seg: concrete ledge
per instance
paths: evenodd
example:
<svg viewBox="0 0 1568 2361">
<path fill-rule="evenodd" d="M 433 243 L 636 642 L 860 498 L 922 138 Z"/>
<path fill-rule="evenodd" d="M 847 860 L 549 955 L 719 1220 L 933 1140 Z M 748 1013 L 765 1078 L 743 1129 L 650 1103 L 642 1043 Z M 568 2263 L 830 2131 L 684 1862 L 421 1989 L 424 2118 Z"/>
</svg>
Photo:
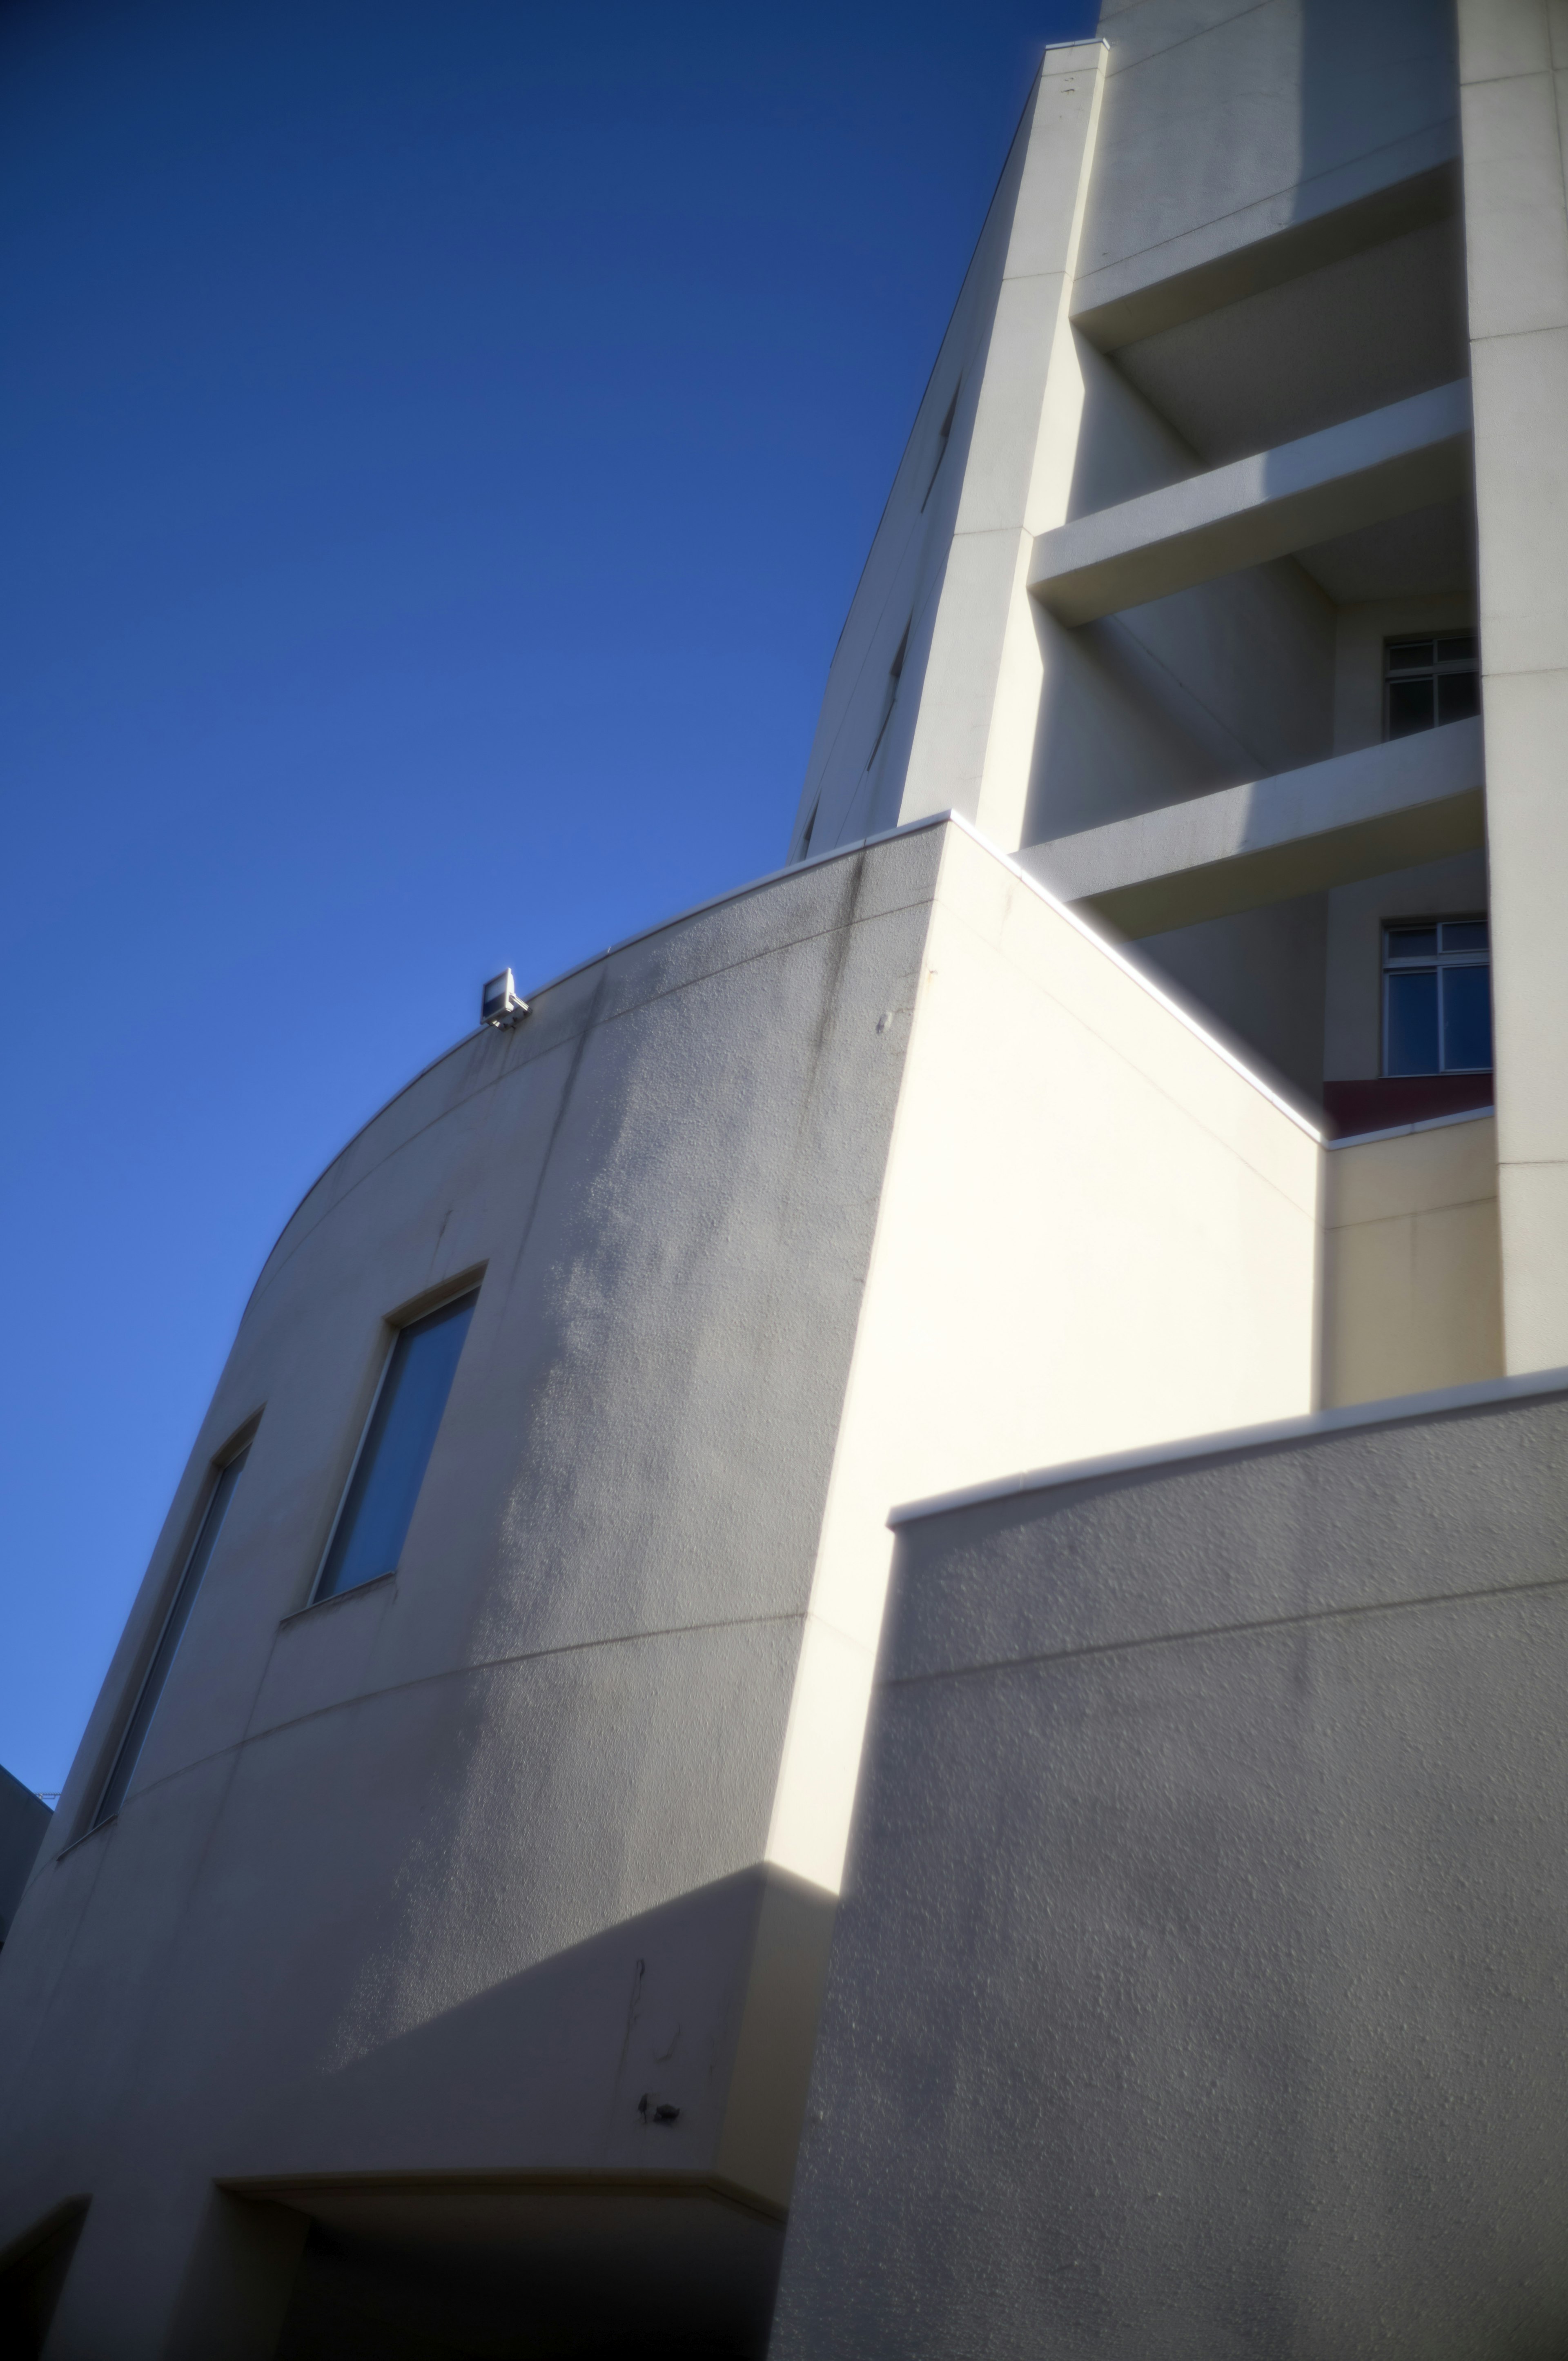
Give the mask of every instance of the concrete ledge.
<svg viewBox="0 0 1568 2361">
<path fill-rule="evenodd" d="M 1471 413 L 1469 381 L 1457 381 L 1069 522 L 1036 539 L 1028 588 L 1059 620 L 1076 626 L 1458 495 L 1464 489 Z"/>
<path fill-rule="evenodd" d="M 1017 857 L 1063 899 L 1087 904 L 1127 937 L 1142 937 L 1482 846 L 1485 834 L 1484 752 L 1481 720 L 1475 718 L 1027 848 Z"/>
<path fill-rule="evenodd" d="M 1226 1455 L 1325 1436 L 1352 1429 L 1397 1423 L 1568 1391 L 1568 1367 L 1557 1367 L 1354 1404 L 1281 1421 L 1255 1424 L 1023 1473 L 894 1507 L 886 1521 L 894 1529 L 988 1502 L 1186 1461 Z"/>
</svg>

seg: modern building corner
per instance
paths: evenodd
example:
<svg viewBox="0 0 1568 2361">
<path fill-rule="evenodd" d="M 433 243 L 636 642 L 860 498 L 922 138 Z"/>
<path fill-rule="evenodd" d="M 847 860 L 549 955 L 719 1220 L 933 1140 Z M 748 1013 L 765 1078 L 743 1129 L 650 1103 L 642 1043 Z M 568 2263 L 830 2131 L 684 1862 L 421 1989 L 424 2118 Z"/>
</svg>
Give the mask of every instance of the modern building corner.
<svg viewBox="0 0 1568 2361">
<path fill-rule="evenodd" d="M 1479 0 L 1104 0 L 1098 38 L 1046 51 L 843 630 L 784 866 L 527 993 L 409 1083 L 322 1174 L 262 1269 L 0 1959 L 0 2347 L 58 2361 L 597 2361 L 627 2353 L 804 2361 L 1474 2356 L 1568 2339 L 1568 2264 L 1557 2216 L 1568 2108 L 1568 1751 L 1560 1741 L 1568 1381 L 1563 771 L 1568 757 L 1568 259 L 1561 10 Z"/>
</svg>

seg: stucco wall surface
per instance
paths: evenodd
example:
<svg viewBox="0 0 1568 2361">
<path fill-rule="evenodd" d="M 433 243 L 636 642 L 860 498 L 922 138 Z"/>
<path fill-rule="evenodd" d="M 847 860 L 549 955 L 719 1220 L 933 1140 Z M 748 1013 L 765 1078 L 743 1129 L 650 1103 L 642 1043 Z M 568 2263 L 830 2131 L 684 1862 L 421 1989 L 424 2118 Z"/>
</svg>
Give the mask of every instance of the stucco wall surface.
<svg viewBox="0 0 1568 2361">
<path fill-rule="evenodd" d="M 1280 2355 L 1431 2361 L 1559 2351 L 1568 2332 L 1561 2194 L 1568 2170 L 1568 1739 L 1560 1705 L 1568 1668 L 1568 1400 L 1559 1392 L 1137 1469 L 925 1516 L 905 1526 L 847 1894 L 839 1912 L 772 2347 L 774 2356 L 1107 2356 L 1121 2361 L 1277 2361 Z"/>
<path fill-rule="evenodd" d="M 832 661 L 791 844 L 797 856 L 809 826 L 812 851 L 953 806 L 973 814 L 1005 657 L 1002 646 L 1009 612 L 1025 619 L 1023 521 L 1039 447 L 1047 379 L 1058 330 L 1099 93 L 1103 52 L 1091 42 L 1050 47 L 1026 104 L 934 366 Z M 917 725 L 923 736 L 913 797 L 905 792 Z M 902 643 L 905 655 L 895 691 L 889 673 Z"/>
<path fill-rule="evenodd" d="M 61 1851 L 39 1863 L 0 1968 L 0 2242 L 66 2196 L 94 2192 L 57 2323 L 50 2361 L 97 2352 L 109 2314 L 136 2323 L 126 2354 L 186 2350 L 169 2326 L 214 2179 L 295 2202 L 313 2175 L 693 2175 L 782 2209 L 886 1587 L 888 1504 L 898 1493 L 1307 1409 L 1313 1377 L 1318 1145 L 1314 1133 L 1085 927 L 960 826 L 947 822 L 806 867 L 657 931 L 537 994 L 524 1027 L 463 1043 L 367 1126 L 308 1195 L 267 1261 L 60 1806 Z M 312 1607 L 310 1592 L 397 1317 L 477 1278 L 478 1302 L 396 1576 Z M 114 1823 L 83 1834 L 201 1511 L 213 1460 L 249 1432 L 250 1455 L 128 1795 Z M 648 2094 L 679 2114 L 651 2130 Z"/>
<path fill-rule="evenodd" d="M 737 2180 L 775 2206 L 786 2196 L 794 2126 L 737 2121 L 731 2082 L 774 2104 L 758 2039 L 803 2061 L 790 1993 L 760 2035 L 746 2023 L 763 1922 L 790 1881 L 761 1867 L 907 1032 L 879 1022 L 919 968 L 941 844 L 937 829 L 790 875 L 658 932 L 539 994 L 525 1027 L 463 1043 L 355 1139 L 293 1217 L 263 1271 L 61 1804 L 61 1841 L 85 1826 L 224 1442 L 258 1417 L 248 1463 L 119 1818 L 38 1867 L 0 1966 L 0 2244 L 61 2196 L 94 2191 L 50 2351 L 87 2356 L 160 2352 L 212 2177 L 464 2169 L 701 2172 Z M 303 1612 L 397 1312 L 478 1269 L 479 1299 L 397 1576 Z M 637 2107 L 651 2088 L 681 2112 L 654 2133 Z"/>
<path fill-rule="evenodd" d="M 1456 152 L 1453 13 L 1438 0 L 1383 0 L 1372 10 L 1347 0 L 1103 0 L 1099 29 L 1111 49 L 1098 170 L 1082 246 L 1074 312 L 1091 313 L 1446 162 Z"/>
<path fill-rule="evenodd" d="M 890 1561 L 887 1509 L 894 1499 L 1037 1466 L 1310 1410 L 1317 1369 L 1318 1137 L 1087 928 L 966 831 L 948 827 L 813 1584 L 808 1626 L 767 1856 L 804 1878 L 838 1886 Z"/>
<path fill-rule="evenodd" d="M 1500 1377 L 1503 1362 L 1496 1119 L 1486 1115 L 1420 1126 L 1385 1137 L 1332 1147 L 1325 1157 L 1322 1398 L 1328 1407 Z"/>
</svg>

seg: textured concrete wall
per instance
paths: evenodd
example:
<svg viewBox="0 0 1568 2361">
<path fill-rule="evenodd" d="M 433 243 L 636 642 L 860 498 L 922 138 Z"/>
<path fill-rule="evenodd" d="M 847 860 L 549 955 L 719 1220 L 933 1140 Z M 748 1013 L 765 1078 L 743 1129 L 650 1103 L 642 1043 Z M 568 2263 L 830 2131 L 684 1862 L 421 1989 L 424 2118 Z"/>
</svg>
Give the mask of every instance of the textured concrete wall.
<svg viewBox="0 0 1568 2361">
<path fill-rule="evenodd" d="M 1052 46 L 1026 105 L 833 661 L 791 846 L 798 854 L 809 821 L 813 849 L 949 808 L 961 811 L 1006 850 L 1019 843 L 1036 729 L 1040 663 L 1026 577 L 1033 533 L 1066 514 L 1084 386 L 1066 318 L 1103 72 L 1104 49 L 1094 42 Z M 938 468 L 939 428 L 956 397 L 951 433 Z M 902 642 L 905 649 L 894 702 L 888 673 Z"/>
<path fill-rule="evenodd" d="M 61 1803 L 61 1838 L 83 1830 L 184 1553 L 213 1455 L 257 1419 L 251 1455 L 118 1819 L 38 1865 L 0 1965 L 0 2244 L 66 2197 L 94 2197 L 54 2329 L 59 2356 L 229 2350 L 189 2287 L 242 2280 L 212 2182 L 401 2171 L 686 2175 L 735 2183 L 773 2217 L 786 2194 L 806 2051 L 773 1924 L 803 1890 L 762 1865 L 906 1035 L 877 1023 L 921 958 L 942 843 L 938 829 L 790 876 L 660 931 L 539 994 L 526 1026 L 473 1037 L 419 1079 L 348 1147 L 293 1216 L 262 1273 Z M 304 1609 L 387 1343 L 389 1315 L 477 1269 L 479 1301 L 396 1577 Z M 637 2103 L 652 2089 L 681 2114 L 653 2131 Z M 810 1934 L 791 1942 L 810 1985 Z"/>
<path fill-rule="evenodd" d="M 1112 49 L 1102 142 L 1104 169 L 1097 175 L 1081 251 L 1076 312 L 1091 313 L 1117 302 L 1126 306 L 1162 284 L 1222 265 L 1245 248 L 1305 225 L 1453 158 L 1455 152 L 1453 14 L 1431 0 L 1384 0 L 1372 11 L 1343 0 L 1212 0 L 1196 10 L 1183 0 L 1103 0 L 1100 28 Z"/>
<path fill-rule="evenodd" d="M 772 2350 L 776 2358 L 1147 2356 L 1154 2361 L 1276 2361 L 1282 2353 L 1428 2361 L 1559 2352 L 1568 2335 L 1568 2270 L 1560 2194 L 1568 2175 L 1568 1399 L 1562 1392 L 1380 1423 L 1329 1422 L 1307 1436 L 1030 1490 L 905 1524 L 847 1896 L 840 1908 Z"/>
<path fill-rule="evenodd" d="M 813 1582 L 811 1614 L 769 1842 L 770 1861 L 837 1888 L 891 1555 L 884 1517 L 893 1499 L 1003 1472 L 1308 1409 L 1317 1372 L 1318 1137 L 1100 940 L 965 831 L 949 826 L 922 966 L 891 1021 L 910 1024 L 907 1060 Z"/>
</svg>

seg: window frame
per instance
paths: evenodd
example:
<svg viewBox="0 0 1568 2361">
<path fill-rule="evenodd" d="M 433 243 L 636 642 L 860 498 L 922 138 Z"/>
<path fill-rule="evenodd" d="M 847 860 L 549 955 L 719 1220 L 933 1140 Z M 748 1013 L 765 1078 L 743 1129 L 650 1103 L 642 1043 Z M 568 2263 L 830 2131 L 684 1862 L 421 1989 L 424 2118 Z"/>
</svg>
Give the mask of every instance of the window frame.
<svg viewBox="0 0 1568 2361">
<path fill-rule="evenodd" d="M 191 1620 L 222 1542 L 234 1496 L 231 1492 L 211 1547 L 187 1603 L 181 1629 L 117 1801 L 105 1809 L 171 1624 L 180 1609 L 182 1595 L 225 1476 L 249 1459 L 262 1416 L 258 1411 L 225 1444 L 208 1464 L 197 1507 L 182 1528 L 182 1544 L 174 1560 L 177 1569 L 147 1643 L 139 1675 L 126 1684 L 115 1721 L 113 1741 L 99 1759 L 104 1765 L 91 1790 L 91 1806 L 78 1833 L 82 1838 L 114 1823 L 127 1799 Z"/>
<path fill-rule="evenodd" d="M 380 1365 L 360 1423 L 355 1449 L 341 1483 L 324 1543 L 318 1555 L 304 1603 L 305 1610 L 336 1602 L 396 1577 L 398 1566 L 361 1583 L 326 1592 L 322 1589 L 364 1455 L 375 1427 L 378 1409 L 390 1375 L 400 1338 L 408 1330 L 472 1296 L 476 1312 L 486 1267 L 482 1266 L 415 1299 L 381 1321 Z"/>
<path fill-rule="evenodd" d="M 1389 634 L 1384 637 L 1381 692 L 1382 737 L 1385 743 L 1397 742 L 1405 737 L 1427 734 L 1431 730 L 1445 727 L 1439 711 L 1439 683 L 1445 676 L 1475 679 L 1477 712 L 1479 708 L 1481 669 L 1478 629 L 1472 625 L 1426 632 L 1418 631 Z M 1432 694 L 1432 719 L 1396 734 L 1391 728 L 1391 691 L 1398 682 L 1420 679 L 1431 682 Z M 1396 672 L 1391 667 L 1391 658 L 1397 647 L 1430 646 L 1432 655 L 1430 664 Z M 1470 657 L 1443 659 L 1440 653 L 1443 645 L 1469 640 L 1474 652 Z"/>
<path fill-rule="evenodd" d="M 1479 967 L 1487 970 L 1489 995 L 1491 954 L 1489 911 L 1446 914 L 1437 917 L 1420 916 L 1384 918 L 1380 924 L 1381 1068 L 1385 1080 L 1420 1080 L 1431 1076 L 1394 1074 L 1389 1064 L 1389 984 L 1393 976 L 1431 972 L 1440 978 L 1444 970 Z M 1493 1060 L 1483 1066 L 1451 1065 L 1444 1062 L 1445 1036 L 1444 998 L 1440 981 L 1437 994 L 1437 1016 L 1439 1063 L 1431 1075 L 1475 1076 L 1495 1072 L 1495 1040 Z M 1397 933 L 1430 928 L 1438 939 L 1435 950 L 1404 959 L 1390 958 L 1389 938 Z M 1442 947 L 1442 928 L 1476 924 L 1487 928 L 1487 942 L 1485 950 L 1445 951 Z"/>
</svg>

